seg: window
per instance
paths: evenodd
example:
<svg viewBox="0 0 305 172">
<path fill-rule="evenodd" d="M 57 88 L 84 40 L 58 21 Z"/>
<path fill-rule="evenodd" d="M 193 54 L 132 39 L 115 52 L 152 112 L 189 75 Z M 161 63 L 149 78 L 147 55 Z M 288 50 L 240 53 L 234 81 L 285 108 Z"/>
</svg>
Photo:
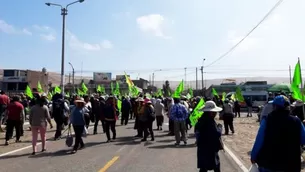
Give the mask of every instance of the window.
<svg viewBox="0 0 305 172">
<path fill-rule="evenodd" d="M 7 90 L 11 91 L 15 90 L 13 91 L 17 90 L 17 83 L 8 83 L 7 86 Z"/>
<path fill-rule="evenodd" d="M 27 86 L 27 83 L 19 83 L 18 88 L 18 90 L 25 90 Z"/>
<path fill-rule="evenodd" d="M 5 77 L 11 77 L 15 76 L 15 70 L 4 70 L 3 75 Z"/>
<path fill-rule="evenodd" d="M 20 76 L 24 77 L 27 76 L 27 71 L 23 70 L 20 70 L 19 74 L 20 72 Z"/>
<path fill-rule="evenodd" d="M 267 96 L 265 95 L 254 95 L 256 96 L 252 96 L 252 101 L 267 101 Z"/>
</svg>

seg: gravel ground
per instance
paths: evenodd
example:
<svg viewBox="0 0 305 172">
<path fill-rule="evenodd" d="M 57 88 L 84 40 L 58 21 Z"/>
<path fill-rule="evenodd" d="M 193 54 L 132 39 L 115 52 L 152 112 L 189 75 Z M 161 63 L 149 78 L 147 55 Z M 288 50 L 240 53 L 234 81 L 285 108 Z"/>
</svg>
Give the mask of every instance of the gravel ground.
<svg viewBox="0 0 305 172">
<path fill-rule="evenodd" d="M 250 157 L 251 150 L 254 143 L 257 132 L 259 128 L 259 123 L 257 122 L 257 118 L 256 114 L 251 117 L 246 117 L 246 114 L 242 114 L 242 118 L 235 118 L 234 121 L 235 133 L 234 135 L 230 134 L 226 136 L 227 135 L 223 135 L 223 139 L 224 143 L 228 146 L 243 163 L 248 169 L 251 166 Z M 302 172 L 305 172 L 305 163 L 302 168 Z M 223 123 L 222 121 L 218 121 L 216 122 Z"/>
</svg>

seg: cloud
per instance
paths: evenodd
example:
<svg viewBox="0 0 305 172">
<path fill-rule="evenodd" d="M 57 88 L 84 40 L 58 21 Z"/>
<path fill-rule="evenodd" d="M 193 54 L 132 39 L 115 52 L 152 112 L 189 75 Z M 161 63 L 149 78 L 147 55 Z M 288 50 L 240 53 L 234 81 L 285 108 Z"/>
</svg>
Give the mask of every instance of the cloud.
<svg viewBox="0 0 305 172">
<path fill-rule="evenodd" d="M 151 14 L 149 15 L 141 16 L 136 19 L 136 21 L 138 25 L 139 28 L 142 32 L 151 33 L 155 36 L 165 38 L 169 38 L 167 35 L 166 37 L 163 31 L 163 28 L 165 20 L 163 16 L 159 14 Z"/>
<path fill-rule="evenodd" d="M 32 35 L 32 33 L 28 30 L 24 28 L 25 29 L 19 29 L 15 27 L 14 26 L 9 24 L 5 21 L 4 20 L 0 20 L 0 32 L 3 32 L 7 34 L 19 34 Z"/>
<path fill-rule="evenodd" d="M 52 41 L 56 40 L 56 37 L 52 34 L 40 34 L 40 36 L 43 40 Z"/>
<path fill-rule="evenodd" d="M 33 25 L 32 27 L 35 31 L 39 33 L 40 38 L 47 41 L 52 41 L 56 40 L 56 31 L 50 27 L 48 26 Z"/>
<path fill-rule="evenodd" d="M 79 49 L 87 51 L 99 51 L 103 49 L 109 49 L 113 48 L 113 44 L 108 40 L 104 40 L 100 43 L 90 43 L 84 42 L 78 39 L 78 37 L 71 32 L 69 31 L 67 31 L 67 37 L 69 46 L 74 49 Z"/>
</svg>

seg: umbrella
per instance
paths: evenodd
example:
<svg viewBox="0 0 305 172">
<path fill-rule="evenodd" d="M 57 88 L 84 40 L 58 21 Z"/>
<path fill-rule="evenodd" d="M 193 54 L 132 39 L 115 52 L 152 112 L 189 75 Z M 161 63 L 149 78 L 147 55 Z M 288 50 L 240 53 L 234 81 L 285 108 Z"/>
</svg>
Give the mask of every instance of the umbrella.
<svg viewBox="0 0 305 172">
<path fill-rule="evenodd" d="M 290 84 L 286 83 L 282 83 L 280 84 L 276 84 L 269 88 L 268 91 L 271 92 L 292 92 Z"/>
</svg>

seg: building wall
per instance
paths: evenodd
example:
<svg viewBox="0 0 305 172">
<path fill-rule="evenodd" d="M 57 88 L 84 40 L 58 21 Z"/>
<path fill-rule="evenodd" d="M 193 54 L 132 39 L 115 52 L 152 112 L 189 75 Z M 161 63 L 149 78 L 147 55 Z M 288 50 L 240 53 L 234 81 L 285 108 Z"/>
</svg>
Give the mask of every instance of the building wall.
<svg viewBox="0 0 305 172">
<path fill-rule="evenodd" d="M 47 92 L 48 88 L 48 73 L 44 73 L 40 71 L 34 71 L 28 70 L 27 73 L 27 79 L 28 85 L 29 85 L 31 89 L 36 88 L 37 88 L 38 81 L 39 81 L 41 85 L 43 90 L 45 91 L 43 92 Z"/>
</svg>

